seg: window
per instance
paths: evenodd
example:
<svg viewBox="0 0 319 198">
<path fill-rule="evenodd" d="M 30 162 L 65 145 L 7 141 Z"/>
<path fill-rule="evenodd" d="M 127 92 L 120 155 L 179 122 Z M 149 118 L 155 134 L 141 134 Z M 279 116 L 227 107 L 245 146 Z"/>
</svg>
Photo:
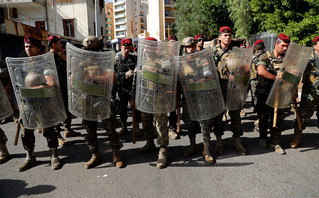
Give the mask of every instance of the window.
<svg viewBox="0 0 319 198">
<path fill-rule="evenodd" d="M 170 0 L 165 0 L 165 5 L 170 5 Z"/>
<path fill-rule="evenodd" d="M 74 19 L 63 19 L 64 37 L 65 36 L 69 36 L 74 37 Z"/>
<path fill-rule="evenodd" d="M 45 21 L 35 21 L 35 25 L 36 29 L 40 29 L 45 30 Z"/>
<path fill-rule="evenodd" d="M 169 10 L 165 10 L 165 16 L 170 16 L 170 11 Z"/>
<path fill-rule="evenodd" d="M 18 18 L 18 15 L 17 8 L 12 8 L 12 18 Z"/>
<path fill-rule="evenodd" d="M 112 18 L 107 18 L 107 22 L 108 20 L 110 23 L 111 19 Z"/>
<path fill-rule="evenodd" d="M 107 39 L 110 40 L 112 39 L 112 36 L 107 36 Z"/>
<path fill-rule="evenodd" d="M 107 27 L 110 28 L 113 26 L 111 24 L 107 24 Z"/>
<path fill-rule="evenodd" d="M 107 34 L 112 34 L 112 30 L 107 30 Z"/>
</svg>

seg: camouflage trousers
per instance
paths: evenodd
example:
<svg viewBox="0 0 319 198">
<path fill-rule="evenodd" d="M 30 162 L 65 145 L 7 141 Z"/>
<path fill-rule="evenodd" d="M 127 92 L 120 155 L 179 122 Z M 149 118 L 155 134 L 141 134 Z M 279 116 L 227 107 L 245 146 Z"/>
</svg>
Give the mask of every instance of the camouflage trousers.
<svg viewBox="0 0 319 198">
<path fill-rule="evenodd" d="M 145 131 L 147 140 L 154 136 L 152 136 L 154 128 L 153 125 L 153 120 L 155 123 L 155 125 L 157 133 L 157 141 L 161 148 L 167 148 L 168 144 L 169 144 L 168 131 L 168 119 L 167 114 L 150 114 L 143 112 L 141 114 L 143 126 L 143 130 Z"/>
<path fill-rule="evenodd" d="M 299 108 L 299 114 L 301 126 L 302 130 L 304 130 L 306 126 L 306 122 L 311 118 L 315 110 L 316 110 L 317 123 L 319 124 L 319 100 L 315 98 L 302 97 Z M 301 132 L 303 131 L 299 131 L 298 123 L 296 119 L 295 124 L 295 131 L 297 131 Z"/>
<path fill-rule="evenodd" d="M 241 125 L 241 120 L 240 113 L 241 109 L 238 110 L 230 111 L 228 113 L 231 119 L 231 130 L 233 133 L 233 137 L 239 137 L 243 135 L 243 133 Z M 222 121 L 223 115 L 224 113 L 221 114 L 212 119 L 213 127 L 213 131 L 215 135 L 216 136 L 220 136 L 224 135 L 224 122 Z"/>
<path fill-rule="evenodd" d="M 210 138 L 211 129 L 211 125 L 212 119 L 210 120 L 205 120 L 200 122 L 196 121 L 190 120 L 187 107 L 185 106 L 187 105 L 183 105 L 183 113 L 182 117 L 183 121 L 187 126 L 188 130 L 188 135 L 190 140 L 196 138 L 196 135 L 200 130 L 203 136 L 203 140 L 206 144 L 207 143 L 210 141 L 211 137 Z"/>
<path fill-rule="evenodd" d="M 241 109 L 237 109 L 239 110 L 228 111 L 230 112 L 228 113 L 231 119 L 231 130 L 233 133 L 233 137 L 239 137 L 243 135 L 242 129 L 241 126 L 241 119 L 240 115 Z M 213 131 L 215 135 L 216 136 L 220 136 L 224 135 L 224 122 L 222 121 L 223 115 L 225 113 L 223 113 L 213 118 L 213 127 L 214 127 Z M 220 83 L 224 99 L 226 97 L 228 81 L 229 80 L 221 80 Z"/>
<path fill-rule="evenodd" d="M 258 80 L 250 80 L 250 87 L 252 99 L 252 103 L 254 108 L 256 108 L 257 102 L 256 89 L 257 83 L 258 85 Z"/>
<path fill-rule="evenodd" d="M 93 154 L 98 153 L 98 140 L 97 131 L 98 121 L 94 121 L 82 120 L 82 126 L 86 129 L 87 133 L 86 140 L 88 146 L 90 150 Z M 115 129 L 116 129 L 116 122 L 115 118 L 112 114 L 109 119 L 102 120 L 103 125 L 106 131 L 109 138 L 110 144 L 113 150 L 120 150 L 119 137 Z"/>
<path fill-rule="evenodd" d="M 7 137 L 2 129 L 0 127 L 0 142 L 1 144 L 5 144 L 7 141 L 8 140 Z"/>
<path fill-rule="evenodd" d="M 282 124 L 283 119 L 284 109 L 278 109 L 277 114 L 277 126 L 273 128 L 273 125 L 274 109 L 265 104 L 268 97 L 268 94 L 257 94 L 257 107 L 256 105 L 257 114 L 259 121 L 259 127 L 260 139 L 267 139 L 267 131 L 269 127 L 270 129 L 270 133 L 271 135 L 270 140 L 270 144 L 279 144 L 280 139 L 281 135 L 281 130 L 280 128 Z M 271 124 L 271 127 L 268 126 Z"/>
<path fill-rule="evenodd" d="M 35 140 L 34 129 L 25 129 L 22 123 L 20 123 L 22 132 L 21 137 L 22 142 L 25 150 L 34 150 L 35 144 Z M 48 128 L 44 128 L 43 131 L 43 136 L 46 138 L 47 142 L 47 146 L 50 148 L 57 148 L 58 146 L 57 131 L 56 133 L 55 127 L 50 127 Z"/>
</svg>

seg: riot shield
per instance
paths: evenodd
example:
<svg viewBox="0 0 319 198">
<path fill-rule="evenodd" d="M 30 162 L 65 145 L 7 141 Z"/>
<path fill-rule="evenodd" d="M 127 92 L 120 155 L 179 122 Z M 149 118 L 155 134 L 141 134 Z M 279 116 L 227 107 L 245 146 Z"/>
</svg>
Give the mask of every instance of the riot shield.
<svg viewBox="0 0 319 198">
<path fill-rule="evenodd" d="M 247 96 L 247 92 L 248 84 L 250 73 L 250 64 L 253 53 L 253 48 L 233 48 L 232 52 L 231 52 L 227 61 L 227 66 L 229 70 L 229 75 L 226 96 L 226 110 L 236 110 L 240 109 L 244 106 Z"/>
<path fill-rule="evenodd" d="M 114 51 L 100 52 L 88 51 L 76 47 L 69 43 L 66 46 L 67 56 L 68 86 L 68 108 L 71 113 L 76 116 L 85 119 L 85 120 L 96 121 L 105 119 L 109 117 L 111 112 L 111 92 L 113 84 L 114 74 Z"/>
<path fill-rule="evenodd" d="M 225 110 L 225 106 L 224 101 L 214 60 L 210 47 L 205 49 L 196 53 L 183 56 L 175 57 L 176 64 L 178 65 L 178 73 L 182 90 L 184 95 L 190 119 L 196 121 L 208 120 L 220 114 Z"/>
<path fill-rule="evenodd" d="M 11 115 L 13 112 L 11 105 L 8 99 L 5 91 L 3 87 L 1 81 L 0 83 L 0 120 L 4 119 Z"/>
<path fill-rule="evenodd" d="M 22 58 L 6 58 L 7 65 L 18 105 L 24 127 L 30 129 L 52 127 L 66 120 L 66 114 L 60 89 L 59 81 L 54 60 L 54 54 L 50 52 L 42 55 Z"/>
<path fill-rule="evenodd" d="M 266 102 L 269 107 L 281 109 L 286 108 L 290 105 L 292 99 L 298 88 L 298 85 L 311 55 L 313 48 L 311 47 L 304 47 L 299 45 L 295 43 L 290 43 L 289 47 L 285 56 L 283 59 L 283 66 L 277 74 L 280 78 L 276 78 Z"/>
<path fill-rule="evenodd" d="M 178 56 L 180 47 L 178 42 L 167 42 L 153 41 L 142 39 L 139 42 L 136 85 L 136 90 L 135 103 L 137 109 L 143 112 L 155 114 L 159 114 L 172 112 L 176 107 L 177 72 L 175 63 L 174 62 L 174 56 Z"/>
</svg>

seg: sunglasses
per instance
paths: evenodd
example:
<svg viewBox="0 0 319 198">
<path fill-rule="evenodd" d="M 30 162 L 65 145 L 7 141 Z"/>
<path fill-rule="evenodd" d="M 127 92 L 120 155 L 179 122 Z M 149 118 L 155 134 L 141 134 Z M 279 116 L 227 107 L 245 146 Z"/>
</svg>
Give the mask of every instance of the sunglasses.
<svg viewBox="0 0 319 198">
<path fill-rule="evenodd" d="M 197 42 L 201 42 L 205 40 L 203 39 L 197 39 Z"/>
</svg>

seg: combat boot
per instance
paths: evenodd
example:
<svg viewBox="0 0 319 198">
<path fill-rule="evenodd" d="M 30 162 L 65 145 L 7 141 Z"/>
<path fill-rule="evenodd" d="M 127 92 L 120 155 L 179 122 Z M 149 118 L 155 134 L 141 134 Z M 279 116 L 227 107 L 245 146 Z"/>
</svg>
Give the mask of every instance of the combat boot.
<svg viewBox="0 0 319 198">
<path fill-rule="evenodd" d="M 223 143 L 221 137 L 222 136 L 216 136 L 216 140 L 215 153 L 219 154 L 219 155 L 223 154 Z"/>
<path fill-rule="evenodd" d="M 190 141 L 190 145 L 188 149 L 183 153 L 184 157 L 189 157 L 195 153 L 197 149 L 196 150 L 196 145 L 195 138 L 192 138 Z"/>
<path fill-rule="evenodd" d="M 247 115 L 244 110 L 245 109 L 241 109 L 240 116 L 242 117 L 247 116 Z"/>
<path fill-rule="evenodd" d="M 146 144 L 142 147 L 139 149 L 138 148 L 138 153 L 146 153 L 154 151 L 156 148 L 155 143 L 154 145 L 154 140 L 147 140 Z"/>
<path fill-rule="evenodd" d="M 167 162 L 167 148 L 160 147 L 159 153 L 158 155 L 157 168 L 161 169 L 165 167 Z"/>
<path fill-rule="evenodd" d="M 124 163 L 122 159 L 120 158 L 119 154 L 119 150 L 115 149 L 117 150 L 113 150 L 113 162 L 116 166 L 116 167 L 120 168 L 124 167 Z"/>
<path fill-rule="evenodd" d="M 255 129 L 258 133 L 259 131 L 259 118 L 256 122 L 254 122 Z"/>
<path fill-rule="evenodd" d="M 137 122 L 135 123 L 136 129 L 136 133 L 135 131 L 136 137 L 142 137 L 143 136 L 143 132 L 139 127 L 139 123 Z"/>
<path fill-rule="evenodd" d="M 277 153 L 282 155 L 286 154 L 284 150 L 283 150 L 279 144 L 269 144 L 269 148 L 273 150 Z"/>
<path fill-rule="evenodd" d="M 85 168 L 88 169 L 92 168 L 99 164 L 101 160 L 101 159 L 98 153 L 93 153 L 91 159 L 85 164 Z"/>
<path fill-rule="evenodd" d="M 301 133 L 296 131 L 294 132 L 294 136 L 290 143 L 290 147 L 293 148 L 297 148 L 300 143 Z"/>
<path fill-rule="evenodd" d="M 61 168 L 61 164 L 58 157 L 57 152 L 57 148 L 50 148 L 51 154 L 51 166 L 52 170 L 56 170 Z"/>
<path fill-rule="evenodd" d="M 70 137 L 76 137 L 81 136 L 81 133 L 80 132 L 76 132 L 70 128 L 65 128 L 64 136 L 67 138 Z"/>
<path fill-rule="evenodd" d="M 238 153 L 242 155 L 246 155 L 247 153 L 246 149 L 242 146 L 241 142 L 240 137 L 234 137 L 233 140 L 233 145 L 236 149 Z"/>
<path fill-rule="evenodd" d="M 6 145 L 6 143 L 0 143 L 0 164 L 5 163 L 7 160 L 8 162 L 9 156 L 9 155 Z"/>
<path fill-rule="evenodd" d="M 126 134 L 128 131 L 127 127 L 125 122 L 121 122 L 121 125 L 122 127 L 119 133 L 117 134 L 121 136 L 122 135 Z"/>
<path fill-rule="evenodd" d="M 319 147 L 319 141 L 318 139 L 317 144 Z"/>
<path fill-rule="evenodd" d="M 205 161 L 210 164 L 214 163 L 214 160 L 210 152 L 210 143 L 205 143 L 204 141 L 204 143 L 203 154 L 202 152 L 204 159 L 205 157 Z"/>
<path fill-rule="evenodd" d="M 28 150 L 26 151 L 27 155 L 25 161 L 22 163 L 18 169 L 18 172 L 22 172 L 29 169 L 35 165 L 36 163 L 36 159 L 34 155 L 34 150 Z"/>
</svg>

